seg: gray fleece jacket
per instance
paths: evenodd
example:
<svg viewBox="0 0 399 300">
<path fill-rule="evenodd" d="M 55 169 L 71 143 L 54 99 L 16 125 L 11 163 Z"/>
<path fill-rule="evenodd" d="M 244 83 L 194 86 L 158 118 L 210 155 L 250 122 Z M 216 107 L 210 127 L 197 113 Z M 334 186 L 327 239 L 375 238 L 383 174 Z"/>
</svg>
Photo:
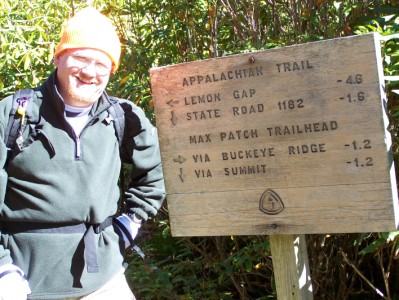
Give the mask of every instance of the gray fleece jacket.
<svg viewBox="0 0 399 300">
<path fill-rule="evenodd" d="M 88 269 L 85 249 L 89 249 L 83 237 L 87 232 L 74 227 L 84 224 L 87 229 L 93 224 L 99 224 L 117 213 L 119 205 L 119 193 L 118 180 L 120 172 L 121 161 L 132 164 L 129 187 L 125 195 L 125 211 L 145 220 L 154 216 L 160 208 L 165 196 L 163 177 L 156 129 L 151 124 L 142 110 L 127 100 L 119 100 L 125 112 L 125 132 L 121 153 L 114 129 L 107 110 L 110 104 L 105 93 L 92 108 L 88 123 L 79 136 L 75 136 L 74 132 L 65 118 L 64 105 L 55 88 L 55 71 L 44 84 L 35 89 L 35 95 L 32 107 L 32 122 L 44 121 L 41 131 L 25 149 L 11 158 L 6 166 L 7 149 L 3 141 L 13 100 L 12 95 L 0 101 L 0 183 L 0 266 L 7 263 L 13 263 L 25 272 L 32 291 L 28 299 L 57 299 L 82 296 L 92 292 L 100 287 L 116 274 L 122 268 L 124 259 L 124 242 L 113 225 L 107 226 L 94 235 L 95 252 L 97 256 L 98 268 L 97 272 Z M 60 227 L 72 229 L 67 232 L 61 230 L 49 231 Z M 25 139 L 29 133 L 29 129 L 25 131 Z"/>
</svg>

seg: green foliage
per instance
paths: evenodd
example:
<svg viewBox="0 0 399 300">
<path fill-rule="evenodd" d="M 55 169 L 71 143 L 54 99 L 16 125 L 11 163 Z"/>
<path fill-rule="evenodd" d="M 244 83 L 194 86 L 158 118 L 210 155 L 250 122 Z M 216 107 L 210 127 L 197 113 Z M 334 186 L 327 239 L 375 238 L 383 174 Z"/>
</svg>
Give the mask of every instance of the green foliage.
<svg viewBox="0 0 399 300">
<path fill-rule="evenodd" d="M 304 0 L 300 1 L 272 0 L 267 1 L 251 0 L 162 0 L 72 1 L 54 0 L 18 1 L 4 0 L 0 4 L 0 99 L 17 89 L 40 84 L 54 69 L 52 62 L 54 50 L 58 41 L 64 19 L 68 18 L 77 10 L 89 4 L 101 10 L 112 19 L 117 28 L 123 44 L 123 52 L 120 69 L 111 79 L 108 90 L 115 96 L 126 98 L 143 107 L 149 117 L 154 121 L 149 72 L 149 68 L 289 45 L 370 32 L 379 32 L 382 37 L 382 51 L 384 74 L 389 77 L 386 86 L 395 163 L 398 167 L 399 151 L 398 126 L 399 121 L 398 82 L 393 80 L 399 73 L 399 12 L 395 1 L 350 0 L 346 1 L 324 0 Z M 275 299 L 276 295 L 268 237 L 264 236 L 175 238 L 171 237 L 166 205 L 157 218 L 145 224 L 138 241 L 148 257 L 144 263 L 135 253 L 130 253 L 128 274 L 132 287 L 139 299 Z M 398 232 L 387 233 L 316 235 L 307 235 L 309 258 L 315 299 L 379 299 L 376 288 L 389 299 L 399 299 L 399 253 Z"/>
<path fill-rule="evenodd" d="M 52 59 L 54 50 L 54 44 L 52 40 L 52 33 L 59 22 L 53 22 L 55 17 L 54 11 L 48 5 L 46 10 L 48 14 L 43 19 L 42 14 L 43 6 L 39 7 L 31 2 L 27 3 L 26 8 L 22 13 L 18 8 L 21 3 L 13 2 L 2 2 L 0 14 L 0 28 L 1 33 L 0 38 L 1 45 L 0 60 L 0 68 L 2 71 L 0 77 L 0 86 L 3 95 L 5 94 L 12 93 L 15 89 L 25 85 L 36 85 L 44 79 L 44 75 L 48 69 Z"/>
<path fill-rule="evenodd" d="M 397 240 L 399 235 L 399 231 L 394 231 L 396 232 L 379 233 L 378 235 L 378 239 L 376 239 L 371 243 L 360 251 L 359 252 L 360 255 L 365 255 L 371 253 L 373 253 L 383 247 L 393 242 L 393 252 L 395 253 L 399 251 L 399 248 L 397 244 Z"/>
<path fill-rule="evenodd" d="M 247 296 L 259 294 L 272 295 L 274 289 L 270 283 L 265 284 L 261 278 L 272 278 L 272 267 L 269 243 L 267 237 L 258 237 L 250 239 L 238 237 L 225 238 L 221 237 L 193 238 L 172 238 L 169 234 L 163 237 L 154 233 L 159 232 L 160 228 L 168 228 L 167 221 L 161 225 L 154 222 L 146 224 L 142 240 L 140 244 L 145 253 L 149 254 L 144 263 L 134 252 L 130 257 L 129 273 L 133 278 L 132 287 L 139 299 L 229 299 L 237 299 L 236 292 L 237 288 L 244 290 L 241 286 L 245 286 Z M 150 240 L 147 236 L 153 236 Z"/>
</svg>

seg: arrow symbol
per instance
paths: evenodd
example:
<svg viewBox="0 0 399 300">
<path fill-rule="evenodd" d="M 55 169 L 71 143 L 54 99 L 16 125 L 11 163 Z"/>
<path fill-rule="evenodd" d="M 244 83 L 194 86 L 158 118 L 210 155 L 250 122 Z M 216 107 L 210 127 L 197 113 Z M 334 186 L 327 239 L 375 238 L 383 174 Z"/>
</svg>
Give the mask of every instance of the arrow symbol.
<svg viewBox="0 0 399 300">
<path fill-rule="evenodd" d="M 183 168 L 180 168 L 180 173 L 179 177 L 182 183 L 183 181 L 184 183 L 185 175 L 183 173 Z"/>
<path fill-rule="evenodd" d="M 172 111 L 171 114 L 172 114 L 171 119 L 172 124 L 175 125 L 176 125 L 177 121 L 177 119 L 174 114 L 174 111 Z"/>
<path fill-rule="evenodd" d="M 176 101 L 172 99 L 171 98 L 168 102 L 167 100 L 167 104 L 172 107 L 175 105 L 173 104 L 178 104 L 179 102 L 180 101 Z"/>
<path fill-rule="evenodd" d="M 176 158 L 172 161 L 180 163 L 181 165 L 184 161 L 185 162 L 186 159 L 183 157 L 179 155 L 178 158 Z"/>
</svg>

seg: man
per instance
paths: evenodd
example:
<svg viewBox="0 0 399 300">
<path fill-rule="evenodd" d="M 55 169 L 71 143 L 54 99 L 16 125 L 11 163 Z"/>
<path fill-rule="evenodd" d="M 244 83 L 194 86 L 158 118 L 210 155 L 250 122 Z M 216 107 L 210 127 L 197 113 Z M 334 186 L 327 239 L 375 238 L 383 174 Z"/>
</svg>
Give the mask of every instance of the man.
<svg viewBox="0 0 399 300">
<path fill-rule="evenodd" d="M 42 85 L 36 88 L 30 107 L 29 125 L 18 138 L 22 150 L 9 152 L 4 142 L 8 121 L 15 97 L 10 96 L 0 102 L 0 194 L 0 299 L 135 299 L 126 282 L 124 274 L 124 250 L 135 237 L 142 223 L 156 214 L 164 200 L 165 192 L 156 130 L 145 116 L 144 112 L 129 101 L 119 100 L 125 116 L 124 137 L 120 147 L 114 125 L 115 120 L 110 112 L 112 101 L 105 92 L 110 75 L 118 69 L 120 54 L 120 43 L 115 30 L 108 19 L 93 8 L 85 8 L 69 20 L 65 27 L 59 44 L 56 49 L 54 63 L 57 68 Z M 123 214 L 112 221 L 119 208 L 119 193 L 118 180 L 120 172 L 121 161 L 132 164 L 129 187 L 124 196 Z M 25 117 L 25 103 L 19 101 L 18 112 Z"/>
</svg>

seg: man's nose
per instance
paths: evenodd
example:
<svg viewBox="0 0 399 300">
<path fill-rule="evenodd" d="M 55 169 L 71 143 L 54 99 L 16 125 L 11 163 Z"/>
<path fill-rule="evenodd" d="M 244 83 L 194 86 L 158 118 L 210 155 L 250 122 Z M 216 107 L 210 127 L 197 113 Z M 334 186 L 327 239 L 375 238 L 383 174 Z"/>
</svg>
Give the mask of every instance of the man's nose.
<svg viewBox="0 0 399 300">
<path fill-rule="evenodd" d="M 83 68 L 82 67 L 82 71 L 86 74 L 94 77 L 96 74 L 96 63 L 93 61 L 92 61 L 88 64 Z"/>
</svg>

